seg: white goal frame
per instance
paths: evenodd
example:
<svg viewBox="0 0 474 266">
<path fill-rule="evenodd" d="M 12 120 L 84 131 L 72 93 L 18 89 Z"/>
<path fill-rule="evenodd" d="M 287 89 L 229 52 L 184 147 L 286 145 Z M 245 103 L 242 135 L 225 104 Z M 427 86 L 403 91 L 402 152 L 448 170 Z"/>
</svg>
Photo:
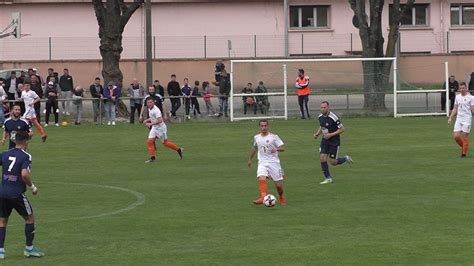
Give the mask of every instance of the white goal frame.
<svg viewBox="0 0 474 266">
<path fill-rule="evenodd" d="M 229 105 L 230 117 L 230 121 L 246 120 L 269 119 L 288 119 L 288 103 L 287 99 L 288 87 L 287 65 L 284 63 L 307 62 L 333 62 L 356 61 L 392 61 L 393 67 L 393 80 L 394 102 L 394 112 L 396 115 L 396 98 L 398 78 L 397 72 L 398 74 L 397 57 L 382 57 L 378 58 L 331 58 L 309 59 L 290 59 L 246 60 L 230 60 L 230 74 L 231 88 Z M 234 65 L 239 63 L 282 63 L 283 69 L 284 91 L 275 93 L 264 93 L 242 94 L 234 94 Z M 284 96 L 284 116 L 270 116 L 248 117 L 234 117 L 234 97 L 241 96 L 256 96 L 259 95 L 276 96 L 274 95 Z"/>
<path fill-rule="evenodd" d="M 394 88 L 394 92 L 393 96 L 394 102 L 394 118 L 400 117 L 419 116 L 435 116 L 440 115 L 449 117 L 450 104 L 449 95 L 449 67 L 448 62 L 444 62 L 445 80 L 445 90 L 441 89 L 439 90 L 398 90 L 396 85 Z M 412 113 L 408 113 L 402 114 L 398 113 L 398 95 L 403 94 L 408 94 L 431 93 L 443 93 L 443 91 L 446 95 L 445 112 L 440 112 Z M 395 75 L 394 78 L 395 81 Z"/>
</svg>

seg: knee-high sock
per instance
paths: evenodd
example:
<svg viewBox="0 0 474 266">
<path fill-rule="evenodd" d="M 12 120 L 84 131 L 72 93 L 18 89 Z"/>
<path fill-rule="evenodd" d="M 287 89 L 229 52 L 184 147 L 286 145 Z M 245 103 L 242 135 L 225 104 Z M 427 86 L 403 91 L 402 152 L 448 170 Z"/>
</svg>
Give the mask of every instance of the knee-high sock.
<svg viewBox="0 0 474 266">
<path fill-rule="evenodd" d="M 327 162 L 321 162 L 321 166 L 323 173 L 326 179 L 327 178 L 331 178 L 329 171 L 329 167 Z"/>
<path fill-rule="evenodd" d="M 277 189 L 279 196 L 282 197 L 283 195 L 283 191 L 284 193 L 283 188 L 282 186 L 278 186 Z"/>
<path fill-rule="evenodd" d="M 155 148 L 154 141 L 152 139 L 148 139 L 147 142 L 148 149 L 149 151 L 150 157 L 154 157 L 155 155 Z"/>
<path fill-rule="evenodd" d="M 176 151 L 178 151 L 178 149 L 179 149 L 177 145 L 167 140 L 166 139 L 163 143 L 163 145 L 167 147 Z"/>
<path fill-rule="evenodd" d="M 39 122 L 35 119 L 33 120 L 32 120 L 34 125 L 40 134 L 42 138 L 43 137 L 46 136 L 46 135 L 42 127 Z"/>
<path fill-rule="evenodd" d="M 259 186 L 261 194 L 262 197 L 267 195 L 267 185 L 265 180 L 260 180 L 259 178 L 258 183 L 259 181 Z"/>
<path fill-rule="evenodd" d="M 461 137 L 456 137 L 455 140 L 457 144 L 461 147 L 463 147 L 463 141 Z"/>
<path fill-rule="evenodd" d="M 34 237 L 35 231 L 35 225 L 33 224 L 25 224 L 25 232 L 26 242 L 26 246 L 32 246 L 33 244 Z"/>
<path fill-rule="evenodd" d="M 345 163 L 347 161 L 347 157 L 345 156 L 343 157 L 337 158 L 337 163 L 338 165 L 341 164 Z"/>
<path fill-rule="evenodd" d="M 3 249 L 4 248 L 4 244 L 6 235 L 6 227 L 0 227 L 0 249 Z"/>
<path fill-rule="evenodd" d="M 468 138 L 464 138 L 463 140 L 462 151 L 463 149 L 463 154 L 467 155 L 469 147 L 470 141 Z"/>
</svg>

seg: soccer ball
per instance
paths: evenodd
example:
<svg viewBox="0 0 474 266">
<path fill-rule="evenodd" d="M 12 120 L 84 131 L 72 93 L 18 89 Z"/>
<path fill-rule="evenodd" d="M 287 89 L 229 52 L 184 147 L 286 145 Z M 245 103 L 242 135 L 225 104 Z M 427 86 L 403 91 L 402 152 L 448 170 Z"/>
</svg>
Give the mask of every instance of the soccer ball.
<svg viewBox="0 0 474 266">
<path fill-rule="evenodd" d="M 275 197 L 271 194 L 268 194 L 264 197 L 263 202 L 266 207 L 274 207 L 277 201 Z"/>
<path fill-rule="evenodd" d="M 68 124 L 68 122 L 66 121 L 64 121 L 60 124 L 63 126 L 67 126 Z"/>
</svg>

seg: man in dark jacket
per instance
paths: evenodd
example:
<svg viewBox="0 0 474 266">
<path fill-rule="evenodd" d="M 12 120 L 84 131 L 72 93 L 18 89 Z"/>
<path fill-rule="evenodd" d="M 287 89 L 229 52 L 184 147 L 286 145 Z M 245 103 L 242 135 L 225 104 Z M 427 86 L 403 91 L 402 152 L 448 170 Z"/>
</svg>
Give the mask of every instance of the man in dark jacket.
<svg viewBox="0 0 474 266">
<path fill-rule="evenodd" d="M 455 95 L 458 90 L 459 86 L 458 81 L 455 80 L 455 76 L 453 75 L 452 74 L 449 78 L 449 94 L 450 106 L 450 110 L 453 110 L 455 98 Z M 447 93 L 443 92 L 441 94 L 441 108 L 444 112 L 445 109 L 446 103 L 446 94 Z M 446 83 L 443 83 L 443 90 L 447 89 L 446 88 Z"/>
<path fill-rule="evenodd" d="M 468 78 L 467 82 L 465 83 L 468 85 L 468 89 L 472 96 L 473 94 L 474 96 L 474 72 L 472 72 Z"/>
<path fill-rule="evenodd" d="M 101 80 L 99 77 L 96 77 L 94 82 L 90 87 L 89 89 L 92 97 L 95 98 L 92 102 L 93 108 L 93 115 L 94 123 L 97 124 L 99 119 L 99 116 L 101 116 L 102 110 L 101 106 L 102 106 L 101 102 L 103 98 L 103 86 L 100 84 Z"/>
<path fill-rule="evenodd" d="M 171 108 L 171 116 L 176 119 L 176 113 L 178 109 L 179 109 L 181 105 L 181 101 L 180 96 L 182 95 L 181 93 L 181 89 L 179 84 L 176 80 L 176 75 L 172 73 L 171 77 L 171 81 L 168 83 L 167 88 L 168 95 L 170 96 Z"/>
<path fill-rule="evenodd" d="M 72 94 L 74 86 L 72 76 L 69 75 L 69 71 L 66 67 L 64 70 L 64 75 L 61 76 L 60 79 L 59 83 L 61 91 L 60 94 L 60 98 L 64 100 L 69 100 L 67 101 L 62 101 L 61 103 L 62 109 L 62 113 L 68 115 L 69 115 L 69 111 L 71 108 L 71 103 L 70 99 L 72 98 Z"/>
<path fill-rule="evenodd" d="M 230 92 L 230 78 L 225 69 L 223 69 L 221 73 L 221 78 L 218 84 L 219 86 L 219 113 L 218 117 L 221 117 L 224 113 L 225 117 L 228 117 L 228 100 Z"/>
<path fill-rule="evenodd" d="M 159 94 L 162 98 L 163 102 L 164 100 L 164 89 L 162 85 L 161 87 L 159 80 L 155 80 L 153 86 L 155 88 L 156 94 Z"/>
</svg>

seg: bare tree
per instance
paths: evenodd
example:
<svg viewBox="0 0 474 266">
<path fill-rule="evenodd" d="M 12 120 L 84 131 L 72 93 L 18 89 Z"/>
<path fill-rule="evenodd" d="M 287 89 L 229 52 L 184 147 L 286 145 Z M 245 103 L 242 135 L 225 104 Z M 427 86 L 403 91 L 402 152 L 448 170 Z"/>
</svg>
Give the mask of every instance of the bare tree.
<svg viewBox="0 0 474 266">
<path fill-rule="evenodd" d="M 125 27 L 134 12 L 139 8 L 143 1 L 137 0 L 129 4 L 125 4 L 123 0 L 107 0 L 104 4 L 102 0 L 92 0 L 99 27 L 100 47 L 100 51 L 103 62 L 102 74 L 106 85 L 109 81 L 113 81 L 116 84 L 122 86 L 123 80 L 123 76 L 119 66 L 119 63 L 123 49 L 122 44 L 122 35 Z"/>
<path fill-rule="evenodd" d="M 362 56 L 367 58 L 372 57 L 391 57 L 395 56 L 396 47 L 398 39 L 399 28 L 402 17 L 406 10 L 411 8 L 416 0 L 407 0 L 406 4 L 401 5 L 399 0 L 394 0 L 392 6 L 389 10 L 390 15 L 389 30 L 387 46 L 384 54 L 384 42 L 382 22 L 382 12 L 385 5 L 385 0 L 369 0 L 368 5 L 366 0 L 349 0 L 351 8 L 354 12 L 354 24 L 358 26 L 362 47 Z M 385 110 L 385 94 L 388 85 L 392 61 L 363 61 L 364 81 L 364 108 L 372 111 Z M 369 9 L 369 15 L 366 11 L 367 5 Z"/>
</svg>

